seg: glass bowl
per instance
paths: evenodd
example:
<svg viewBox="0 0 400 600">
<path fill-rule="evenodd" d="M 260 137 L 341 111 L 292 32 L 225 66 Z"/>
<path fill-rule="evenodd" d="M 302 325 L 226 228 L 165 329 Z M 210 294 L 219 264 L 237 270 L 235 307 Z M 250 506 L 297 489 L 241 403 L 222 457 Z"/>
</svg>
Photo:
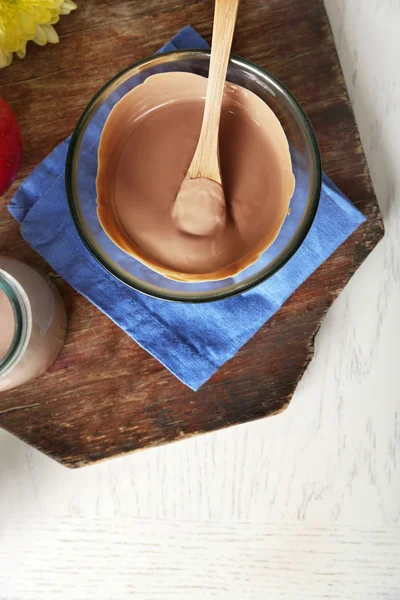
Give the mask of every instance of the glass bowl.
<svg viewBox="0 0 400 600">
<path fill-rule="evenodd" d="M 277 272 L 290 258 L 302 244 L 312 224 L 318 205 L 321 186 L 321 163 L 317 140 L 306 114 L 291 93 L 273 76 L 259 67 L 239 57 L 231 57 L 228 69 L 227 80 L 247 88 L 266 102 L 279 118 L 288 139 L 296 185 L 290 205 L 290 211 L 277 238 L 255 263 L 234 277 L 213 282 L 187 283 L 171 280 L 152 270 L 116 246 L 104 232 L 97 217 L 96 191 L 97 153 L 101 132 L 111 110 L 122 96 L 150 76 L 159 72 L 185 71 L 207 76 L 209 67 L 209 52 L 197 51 L 181 51 L 156 55 L 130 66 L 118 74 L 99 90 L 87 106 L 73 133 L 68 152 L 66 167 L 66 188 L 70 210 L 79 235 L 88 249 L 104 269 L 122 282 L 134 289 L 154 297 L 172 301 L 189 302 L 216 301 L 245 291 L 259 284 Z"/>
</svg>

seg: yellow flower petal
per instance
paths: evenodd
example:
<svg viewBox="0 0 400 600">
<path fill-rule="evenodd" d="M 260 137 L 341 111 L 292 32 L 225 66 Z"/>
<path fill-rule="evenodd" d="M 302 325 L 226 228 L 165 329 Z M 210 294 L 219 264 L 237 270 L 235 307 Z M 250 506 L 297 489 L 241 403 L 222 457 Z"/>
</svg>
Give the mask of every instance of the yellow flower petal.
<svg viewBox="0 0 400 600">
<path fill-rule="evenodd" d="M 30 15 L 26 15 L 22 14 L 21 16 L 20 14 L 20 28 L 24 33 L 27 40 L 31 39 L 35 36 L 36 28 L 36 24 L 35 22 Z"/>
<path fill-rule="evenodd" d="M 3 68 L 11 64 L 12 60 L 12 53 L 4 53 L 0 48 L 0 68 Z"/>
<path fill-rule="evenodd" d="M 44 31 L 48 42 L 53 43 L 53 44 L 59 42 L 59 38 L 57 33 L 54 28 L 50 25 L 42 25 L 41 27 Z"/>
<path fill-rule="evenodd" d="M 47 42 L 47 37 L 45 32 L 41 25 L 37 25 L 36 28 L 36 32 L 33 41 L 37 44 L 41 46 L 45 45 Z"/>
<path fill-rule="evenodd" d="M 23 47 L 16 51 L 17 56 L 21 59 L 25 58 L 26 52 L 26 42 Z"/>
<path fill-rule="evenodd" d="M 77 4 L 72 0 L 64 0 L 64 1 L 61 7 L 61 10 L 70 10 L 68 11 L 76 10 L 77 8 Z"/>
</svg>

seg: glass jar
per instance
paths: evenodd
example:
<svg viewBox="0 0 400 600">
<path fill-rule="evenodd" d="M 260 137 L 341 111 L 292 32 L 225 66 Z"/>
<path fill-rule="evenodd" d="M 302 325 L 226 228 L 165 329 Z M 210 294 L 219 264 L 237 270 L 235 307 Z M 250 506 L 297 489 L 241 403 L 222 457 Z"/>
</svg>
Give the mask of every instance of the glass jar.
<svg viewBox="0 0 400 600">
<path fill-rule="evenodd" d="M 31 267 L 17 260 L 0 256 L 0 392 L 11 389 L 39 376 L 52 364 L 62 347 L 65 339 L 67 320 L 63 301 L 55 285 L 48 281 Z"/>
</svg>

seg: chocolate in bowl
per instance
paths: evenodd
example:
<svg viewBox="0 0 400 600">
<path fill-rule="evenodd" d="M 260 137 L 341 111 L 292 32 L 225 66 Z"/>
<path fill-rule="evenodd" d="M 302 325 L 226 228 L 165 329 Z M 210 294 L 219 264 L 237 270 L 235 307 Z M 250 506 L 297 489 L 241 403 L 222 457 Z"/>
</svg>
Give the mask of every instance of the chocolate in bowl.
<svg viewBox="0 0 400 600">
<path fill-rule="evenodd" d="M 158 55 L 130 67 L 118 75 L 99 91 L 86 108 L 73 134 L 67 159 L 66 184 L 69 204 L 76 227 L 82 239 L 92 254 L 107 271 L 132 288 L 158 298 L 187 302 L 200 302 L 218 300 L 246 290 L 264 281 L 284 265 L 302 243 L 312 223 L 318 205 L 321 183 L 321 167 L 318 146 L 311 126 L 304 112 L 293 96 L 272 76 L 258 67 L 240 58 L 232 57 L 228 69 L 227 80 L 251 91 L 268 105 L 278 117 L 288 140 L 296 183 L 290 210 L 276 239 L 255 262 L 234 276 L 216 281 L 176 281 L 156 272 L 117 246 L 105 233 L 98 219 L 96 199 L 97 153 L 100 135 L 111 109 L 128 92 L 153 74 L 175 71 L 188 72 L 208 76 L 209 52 L 185 51 Z"/>
</svg>

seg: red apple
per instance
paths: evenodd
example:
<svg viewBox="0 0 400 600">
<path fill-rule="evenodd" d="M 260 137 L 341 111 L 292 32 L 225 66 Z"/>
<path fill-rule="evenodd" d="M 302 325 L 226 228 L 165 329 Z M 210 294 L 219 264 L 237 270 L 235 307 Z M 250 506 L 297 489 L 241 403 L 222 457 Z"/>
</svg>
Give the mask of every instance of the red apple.
<svg viewBox="0 0 400 600">
<path fill-rule="evenodd" d="M 22 139 L 18 123 L 14 114 L 6 101 L 0 97 L 0 196 L 4 194 L 9 188 L 13 182 L 20 166 L 22 155 Z"/>
</svg>

